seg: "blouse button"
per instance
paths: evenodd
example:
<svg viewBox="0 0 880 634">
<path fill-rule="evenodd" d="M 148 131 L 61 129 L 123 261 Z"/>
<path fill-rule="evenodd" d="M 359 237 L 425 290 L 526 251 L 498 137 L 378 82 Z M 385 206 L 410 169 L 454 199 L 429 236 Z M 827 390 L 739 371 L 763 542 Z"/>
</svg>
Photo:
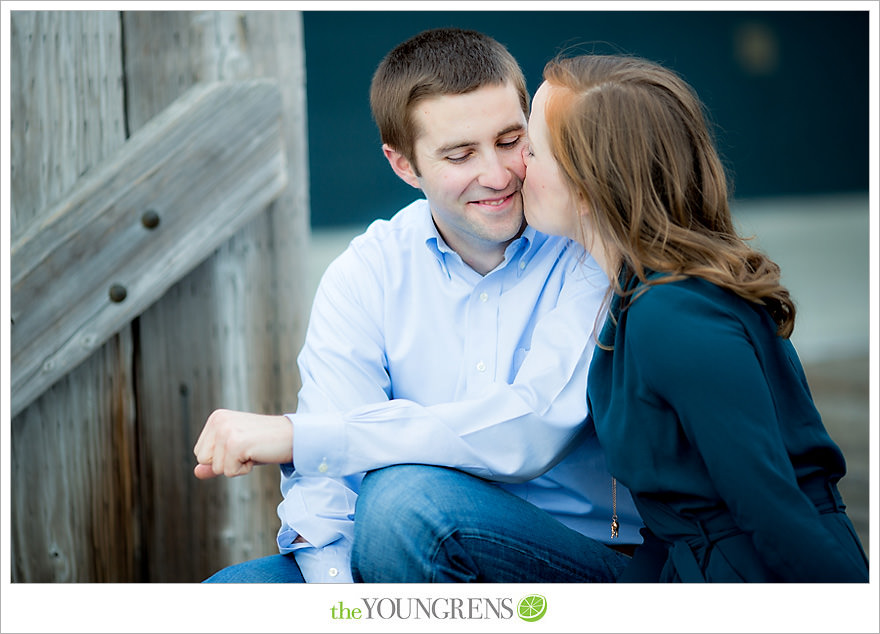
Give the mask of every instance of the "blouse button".
<svg viewBox="0 0 880 634">
<path fill-rule="evenodd" d="M 481 302 L 485 303 L 486 302 L 488 301 L 488 294 L 484 292 L 482 293 L 481 293 L 479 297 Z"/>
<path fill-rule="evenodd" d="M 486 369 L 486 364 L 482 361 L 481 361 L 477 363 L 476 368 L 479 372 L 484 372 Z"/>
<path fill-rule="evenodd" d="M 328 572 L 331 577 L 336 577 L 338 574 L 338 569 L 334 567 L 331 567 Z"/>
</svg>

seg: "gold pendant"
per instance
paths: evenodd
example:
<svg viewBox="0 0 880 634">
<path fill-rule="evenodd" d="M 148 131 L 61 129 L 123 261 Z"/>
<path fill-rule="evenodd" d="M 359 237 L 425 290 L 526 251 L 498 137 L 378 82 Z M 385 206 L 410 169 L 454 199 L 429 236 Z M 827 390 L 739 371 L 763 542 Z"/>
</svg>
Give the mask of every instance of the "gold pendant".
<svg viewBox="0 0 880 634">
<path fill-rule="evenodd" d="M 618 538 L 619 534 L 619 524 L 616 517 L 612 519 L 611 526 L 611 538 Z"/>
</svg>

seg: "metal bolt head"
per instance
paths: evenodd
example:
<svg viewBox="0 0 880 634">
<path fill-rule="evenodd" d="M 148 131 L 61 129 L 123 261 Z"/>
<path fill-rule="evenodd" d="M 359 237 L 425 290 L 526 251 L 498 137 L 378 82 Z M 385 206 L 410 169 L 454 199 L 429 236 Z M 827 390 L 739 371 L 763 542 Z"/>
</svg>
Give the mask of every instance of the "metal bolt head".
<svg viewBox="0 0 880 634">
<path fill-rule="evenodd" d="M 142 215 L 141 220 L 144 227 L 148 229 L 154 229 L 158 226 L 160 222 L 160 218 L 157 212 L 153 210 L 146 210 Z"/>
<path fill-rule="evenodd" d="M 109 296 L 111 300 L 115 303 L 119 303 L 125 300 L 127 296 L 127 291 L 125 287 L 119 284 L 113 284 L 109 290 Z"/>
</svg>

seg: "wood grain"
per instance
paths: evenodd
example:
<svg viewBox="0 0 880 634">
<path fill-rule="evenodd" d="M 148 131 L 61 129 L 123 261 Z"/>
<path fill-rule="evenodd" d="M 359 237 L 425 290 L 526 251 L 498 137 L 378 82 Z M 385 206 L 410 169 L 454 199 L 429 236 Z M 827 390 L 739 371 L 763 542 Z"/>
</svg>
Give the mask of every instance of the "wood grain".
<svg viewBox="0 0 880 634">
<path fill-rule="evenodd" d="M 283 191 L 287 176 L 280 136 L 281 109 L 280 94 L 270 81 L 199 85 L 165 110 L 98 166 L 80 179 L 75 187 L 16 240 L 11 249 L 12 380 L 11 387 L 14 415 L 154 302 L 176 281 L 196 266 Z M 146 212 L 153 212 L 160 224 L 148 229 L 141 220 Z M 117 297 L 115 302 L 110 288 L 121 289 Z"/>
<path fill-rule="evenodd" d="M 11 575 L 14 582 L 130 581 L 139 578 L 141 563 L 139 508 L 133 476 L 137 458 L 134 382 L 132 374 L 133 342 L 130 329 L 123 329 L 12 420 L 10 477 Z M 14 240 L 40 219 L 40 213 L 61 198 L 88 170 L 125 144 L 121 19 L 118 11 L 46 12 L 12 11 L 10 23 L 10 158 L 11 236 Z"/>
<path fill-rule="evenodd" d="M 288 186 L 278 199 L 171 289 L 138 319 L 137 393 L 150 396 L 138 399 L 138 417 L 141 422 L 140 494 L 150 514 L 144 524 L 144 546 L 151 554 L 150 581 L 196 581 L 227 565 L 278 552 L 275 539 L 279 524 L 276 508 L 281 499 L 278 467 L 261 467 L 245 478 L 201 481 L 194 479 L 192 447 L 212 410 L 220 407 L 267 413 L 285 413 L 294 410 L 300 381 L 295 362 L 305 331 L 306 242 L 309 235 L 306 157 L 305 92 L 301 15 L 290 11 L 216 12 L 125 12 L 128 118 L 132 130 L 138 130 L 195 83 L 266 78 L 276 81 L 281 91 L 283 122 L 281 137 L 287 157 Z"/>
<path fill-rule="evenodd" d="M 287 158 L 283 170 L 287 184 L 270 202 L 180 279 L 168 274 L 169 289 L 18 413 L 11 423 L 11 569 L 13 582 L 195 582 L 228 564 L 274 552 L 280 496 L 278 468 L 262 467 L 248 477 L 205 482 L 194 479 L 192 446 L 209 412 L 221 406 L 277 413 L 294 410 L 299 382 L 295 359 L 303 340 L 307 315 L 305 261 L 309 233 L 302 16 L 296 11 L 206 12 L 13 11 L 10 42 L 11 100 L 12 239 L 20 246 L 54 259 L 53 248 L 24 247 L 28 244 L 68 245 L 67 241 L 41 243 L 58 207 L 110 163 L 116 165 L 125 145 L 188 92 L 216 82 L 269 81 L 280 94 L 280 124 L 275 135 Z M 101 225 L 102 214 L 86 216 L 102 230 L 77 253 L 31 288 L 47 288 L 58 273 L 70 281 L 74 303 L 90 284 L 102 290 L 104 304 L 110 291 L 83 268 L 91 259 L 150 251 L 166 238 L 178 209 L 156 208 L 160 224 L 150 232 L 140 224 L 142 207 Z M 119 283 L 128 291 L 119 309 L 140 297 L 141 285 L 154 283 L 175 259 L 190 255 L 172 250 Z M 28 311 L 18 312 L 15 330 L 28 325 L 28 316 L 64 303 L 32 291 Z M 211 170 L 188 186 L 208 196 L 225 187 Z M 229 228 L 215 223 L 180 248 L 195 250 Z M 153 187 L 157 200 L 181 185 L 173 173 Z M 203 160 L 184 142 L 183 159 Z M 83 225 L 72 222 L 66 235 L 75 237 Z M 16 266 L 13 272 L 36 271 L 42 266 Z M 189 195 L 192 206 L 206 205 Z M 103 213 L 118 213 L 112 204 Z"/>
</svg>

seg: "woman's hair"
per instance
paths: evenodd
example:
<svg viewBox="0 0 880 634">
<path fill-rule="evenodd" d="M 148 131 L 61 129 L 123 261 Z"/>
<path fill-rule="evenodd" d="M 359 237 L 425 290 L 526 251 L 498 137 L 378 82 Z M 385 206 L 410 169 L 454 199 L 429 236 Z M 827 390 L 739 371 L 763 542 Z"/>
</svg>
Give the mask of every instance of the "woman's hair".
<svg viewBox="0 0 880 634">
<path fill-rule="evenodd" d="M 727 179 L 704 117 L 703 106 L 691 87 L 674 72 L 647 60 L 624 56 L 587 55 L 552 59 L 544 68 L 544 78 L 553 88 L 544 107 L 552 151 L 574 193 L 590 207 L 589 221 L 607 251 L 620 259 L 623 281 L 612 275 L 612 287 L 620 296 L 635 276 L 646 286 L 691 276 L 702 278 L 732 291 L 751 302 L 766 307 L 777 326 L 779 336 L 789 337 L 794 327 L 795 307 L 787 289 L 780 284 L 780 268 L 763 254 L 750 247 L 736 232 L 729 209 Z M 669 274 L 661 279 L 646 279 L 650 270 Z"/>
<path fill-rule="evenodd" d="M 517 62 L 505 47 L 491 37 L 475 31 L 455 28 L 440 28 L 425 31 L 400 44 L 388 53 L 375 71 L 371 84 L 370 97 L 372 112 L 380 133 L 381 140 L 408 159 L 419 174 L 414 161 L 414 145 L 419 133 L 414 122 L 413 113 L 415 105 L 424 99 L 447 94 L 466 94 L 487 85 L 499 85 L 510 82 L 517 91 L 524 115 L 528 117 L 529 99 L 523 74 Z"/>
</svg>

